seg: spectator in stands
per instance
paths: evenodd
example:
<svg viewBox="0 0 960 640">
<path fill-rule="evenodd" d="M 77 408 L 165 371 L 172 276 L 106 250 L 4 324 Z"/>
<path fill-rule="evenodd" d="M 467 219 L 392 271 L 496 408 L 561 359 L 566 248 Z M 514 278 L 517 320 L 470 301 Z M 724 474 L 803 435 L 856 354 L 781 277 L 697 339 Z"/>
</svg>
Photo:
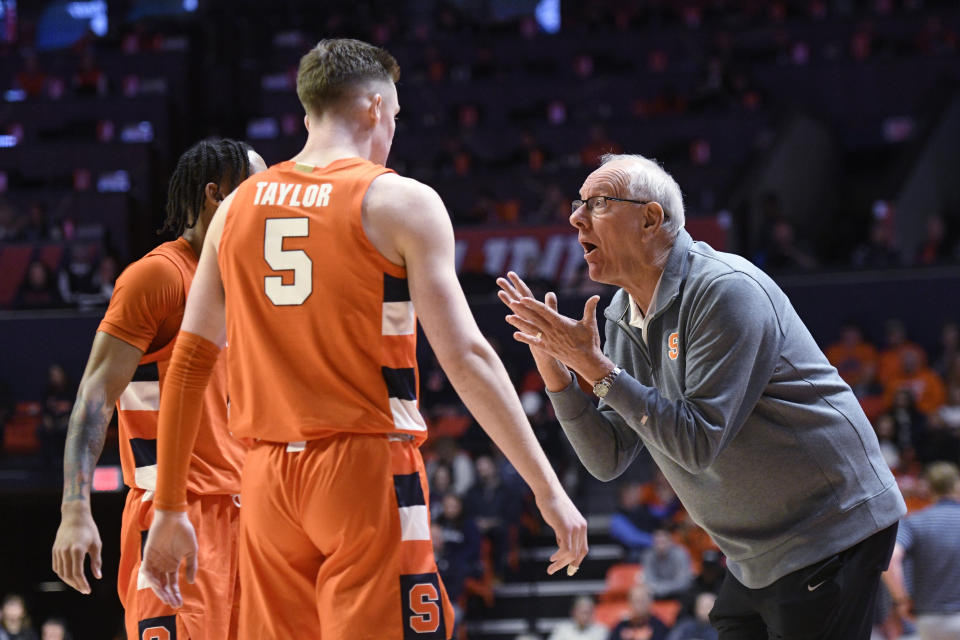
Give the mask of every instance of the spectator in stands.
<svg viewBox="0 0 960 640">
<path fill-rule="evenodd" d="M 825 350 L 825 354 L 832 365 L 837 368 L 838 372 L 845 382 L 850 385 L 856 395 L 860 397 L 876 392 L 875 380 L 878 358 L 878 353 L 875 347 L 863 339 L 861 328 L 855 322 L 846 322 L 841 329 L 840 340 L 832 344 Z"/>
<path fill-rule="evenodd" d="M 913 350 L 902 350 L 901 355 L 901 365 L 899 375 L 893 375 L 887 381 L 885 388 L 885 398 L 888 407 L 894 405 L 894 397 L 902 391 L 908 392 L 913 398 L 916 408 L 926 415 L 930 415 L 939 409 L 944 403 L 946 399 L 946 392 L 944 382 L 936 372 L 924 365 L 920 354 Z"/>
<path fill-rule="evenodd" d="M 71 640 L 71 635 L 68 630 L 65 621 L 59 618 L 49 618 L 41 625 L 41 636 L 40 640 Z"/>
<path fill-rule="evenodd" d="M 933 215 L 926 218 L 925 235 L 916 251 L 914 263 L 920 265 L 929 265 L 940 264 L 951 260 L 954 256 L 947 238 L 945 221 L 941 215 Z"/>
<path fill-rule="evenodd" d="M 878 219 L 873 222 L 870 230 L 868 242 L 857 247 L 852 253 L 851 262 L 854 267 L 872 269 L 892 268 L 900 265 L 900 256 L 896 248 L 891 226 L 886 220 Z"/>
<path fill-rule="evenodd" d="M 592 125 L 589 130 L 589 137 L 587 143 L 580 149 L 580 161 L 583 166 L 593 169 L 599 165 L 602 156 L 606 154 L 617 154 L 622 153 L 622 148 L 620 144 L 610 138 L 605 128 L 602 124 L 597 123 Z"/>
<path fill-rule="evenodd" d="M 946 403 L 935 412 L 927 417 L 926 426 L 918 455 L 919 460 L 925 464 L 937 461 L 960 462 L 960 433 L 957 429 L 956 422 L 960 408 L 956 405 L 960 402 L 960 389 L 952 387 L 949 399 L 953 406 Z M 944 418 L 945 416 L 954 420 L 953 426 L 949 425 Z"/>
<path fill-rule="evenodd" d="M 9 594 L 4 598 L 0 612 L 0 640 L 38 640 L 36 632 L 32 628 L 23 597 L 18 594 Z"/>
<path fill-rule="evenodd" d="M 435 548 L 442 541 L 442 563 L 438 554 L 438 564 L 452 602 L 459 600 L 466 578 L 482 576 L 483 570 L 481 554 L 481 537 L 473 518 L 464 513 L 462 501 L 456 495 L 448 494 L 442 498 L 442 510 L 434 521 L 433 525 L 440 538 L 433 536 Z"/>
<path fill-rule="evenodd" d="M 653 532 L 664 526 L 679 508 L 679 501 L 673 493 L 664 501 L 659 500 L 655 492 L 633 482 L 625 482 L 618 488 L 619 504 L 617 510 L 611 517 L 610 532 L 612 537 L 626 547 L 628 560 L 635 561 L 639 559 L 641 552 L 653 544 Z"/>
<path fill-rule="evenodd" d="M 574 599 L 570 612 L 570 619 L 561 622 L 555 627 L 550 635 L 548 640 L 606 640 L 609 631 L 603 626 L 593 621 L 594 603 L 592 597 L 583 595 Z"/>
<path fill-rule="evenodd" d="M 475 481 L 474 464 L 470 457 L 453 438 L 447 437 L 437 438 L 433 448 L 433 457 L 426 463 L 427 476 L 432 476 L 434 470 L 437 465 L 443 464 L 450 468 L 452 477 L 452 492 L 462 498 L 473 485 Z"/>
<path fill-rule="evenodd" d="M 79 65 L 75 73 L 73 74 L 71 82 L 74 92 L 79 95 L 102 95 L 106 93 L 107 89 L 107 77 L 97 64 L 92 49 L 87 49 L 82 55 Z"/>
<path fill-rule="evenodd" d="M 118 260 L 112 253 L 107 253 L 101 258 L 98 270 L 99 276 L 99 302 L 103 304 L 107 304 L 112 296 L 117 278 L 120 272 Z"/>
<path fill-rule="evenodd" d="M 429 476 L 430 502 L 431 519 L 435 519 L 443 512 L 444 497 L 451 492 L 452 480 L 452 474 L 449 466 L 445 464 L 439 464 L 434 467 L 432 474 Z"/>
<path fill-rule="evenodd" d="M 683 600 L 688 606 L 688 610 L 692 607 L 688 605 L 694 604 L 696 594 L 707 591 L 718 594 L 726 572 L 723 562 L 722 554 L 717 549 L 706 549 L 700 553 L 700 572 L 695 578 L 690 591 Z"/>
<path fill-rule="evenodd" d="M 709 614 L 716 600 L 716 594 L 711 592 L 701 592 L 696 596 L 693 615 L 679 620 L 669 635 L 667 640 L 718 640 L 718 632 L 710 625 Z"/>
<path fill-rule="evenodd" d="M 960 385 L 953 385 L 947 388 L 947 400 L 943 406 L 939 409 L 934 418 L 930 418 L 932 423 L 935 419 L 944 428 L 955 434 L 960 434 Z"/>
<path fill-rule="evenodd" d="M 16 240 L 19 235 L 19 226 L 15 210 L 10 203 L 0 198 L 0 242 L 8 242 Z"/>
<path fill-rule="evenodd" d="M 49 367 L 47 387 L 44 393 L 42 418 L 39 428 L 38 438 L 41 443 L 43 461 L 45 469 L 54 469 L 62 463 L 68 423 L 73 406 L 76 390 L 72 384 L 64 368 L 59 364 L 54 364 Z"/>
<path fill-rule="evenodd" d="M 896 471 L 900 469 L 902 464 L 902 447 L 897 437 L 896 426 L 893 415 L 888 412 L 879 416 L 875 421 L 875 429 L 882 455 L 888 466 L 892 471 Z"/>
<path fill-rule="evenodd" d="M 39 260 L 35 260 L 28 265 L 26 277 L 20 288 L 15 306 L 22 309 L 40 309 L 65 306 L 46 264 Z"/>
<path fill-rule="evenodd" d="M 669 630 L 667 626 L 651 612 L 652 601 L 648 588 L 643 582 L 633 586 L 628 595 L 628 614 L 613 628 L 608 636 L 608 640 L 633 640 L 639 638 L 647 640 L 666 640 Z"/>
<path fill-rule="evenodd" d="M 922 347 L 908 339 L 906 328 L 902 320 L 894 318 L 885 322 L 885 347 L 880 351 L 877 376 L 878 382 L 886 387 L 893 380 L 902 375 L 903 357 L 904 352 L 911 352 L 915 354 L 921 366 L 926 364 L 926 355 Z"/>
<path fill-rule="evenodd" d="M 45 205 L 41 202 L 34 202 L 30 203 L 26 217 L 20 231 L 20 239 L 29 242 L 38 242 L 51 239 L 52 235 Z"/>
<path fill-rule="evenodd" d="M 896 439 L 904 458 L 904 464 L 912 461 L 919 455 L 927 429 L 927 420 L 923 413 L 917 409 L 913 395 L 908 390 L 902 390 L 894 396 L 893 406 L 889 413 L 894 420 Z"/>
<path fill-rule="evenodd" d="M 439 573 L 454 611 L 454 632 L 451 637 L 457 637 L 457 630 L 463 618 L 463 607 L 461 606 L 465 577 L 455 560 L 451 559 L 448 553 L 442 526 L 435 522 L 431 526 L 431 540 L 435 559 Z"/>
<path fill-rule="evenodd" d="M 960 386 L 960 354 L 956 354 L 953 358 L 950 363 L 945 378 L 947 386 Z"/>
<path fill-rule="evenodd" d="M 641 559 L 644 580 L 655 599 L 679 599 L 692 584 L 693 576 L 690 554 L 684 547 L 676 543 L 667 529 L 659 527 L 653 534 L 653 545 L 642 553 Z"/>
<path fill-rule="evenodd" d="M 15 86 L 24 92 L 27 98 L 33 99 L 42 96 L 46 85 L 47 75 L 40 66 L 38 58 L 35 52 L 29 51 L 24 56 L 24 67 L 15 75 Z"/>
<path fill-rule="evenodd" d="M 500 473 L 491 456 L 486 455 L 476 458 L 477 483 L 469 490 L 464 501 L 464 511 L 474 519 L 480 532 L 491 543 L 494 569 L 499 576 L 504 576 L 514 559 L 511 555 L 515 548 L 518 531 L 517 525 L 522 509 L 522 500 L 515 490 L 502 481 Z"/>
<path fill-rule="evenodd" d="M 930 466 L 927 471 L 927 479 L 936 501 L 934 505 L 906 517 L 901 524 L 889 569 L 883 576 L 894 602 L 896 614 L 903 620 L 915 612 L 917 626 L 921 640 L 949 640 L 960 638 L 960 537 L 957 533 L 960 529 L 960 472 L 955 464 L 941 462 Z M 912 579 L 908 581 L 904 573 L 904 563 L 908 558 L 912 565 Z"/>
<path fill-rule="evenodd" d="M 809 270 L 817 267 L 817 261 L 809 251 L 798 244 L 793 224 L 786 217 L 780 217 L 770 226 L 768 236 L 764 239 L 760 249 L 754 260 L 757 265 L 769 272 L 783 272 Z"/>
<path fill-rule="evenodd" d="M 534 214 L 526 220 L 526 222 L 548 224 L 557 224 L 566 223 L 569 213 L 570 206 L 569 199 L 561 186 L 555 183 L 550 183 L 543 190 L 541 202 Z"/>
<path fill-rule="evenodd" d="M 949 321 L 942 324 L 940 339 L 940 350 L 936 357 L 932 368 L 941 376 L 945 379 L 949 378 L 951 365 L 957 358 L 960 353 L 960 324 L 954 321 Z"/>
<path fill-rule="evenodd" d="M 98 270 L 99 245 L 92 243 L 76 243 L 70 246 L 68 257 L 58 276 L 58 286 L 60 294 L 64 300 L 76 304 L 85 303 L 90 299 L 99 300 L 100 292 L 100 274 Z"/>
</svg>

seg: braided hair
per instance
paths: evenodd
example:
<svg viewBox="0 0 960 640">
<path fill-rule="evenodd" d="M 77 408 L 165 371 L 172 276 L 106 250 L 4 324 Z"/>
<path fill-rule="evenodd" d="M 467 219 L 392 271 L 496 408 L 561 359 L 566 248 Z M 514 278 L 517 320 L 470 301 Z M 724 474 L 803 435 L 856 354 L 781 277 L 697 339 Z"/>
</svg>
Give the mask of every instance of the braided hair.
<svg viewBox="0 0 960 640">
<path fill-rule="evenodd" d="M 171 230 L 178 236 L 195 225 L 205 203 L 205 186 L 209 183 L 219 184 L 227 179 L 230 192 L 248 176 L 250 170 L 248 153 L 252 148 L 247 143 L 230 139 L 207 138 L 196 143 L 181 155 L 169 183 L 166 207 L 166 216 L 163 227 L 158 230 L 158 234 Z"/>
</svg>

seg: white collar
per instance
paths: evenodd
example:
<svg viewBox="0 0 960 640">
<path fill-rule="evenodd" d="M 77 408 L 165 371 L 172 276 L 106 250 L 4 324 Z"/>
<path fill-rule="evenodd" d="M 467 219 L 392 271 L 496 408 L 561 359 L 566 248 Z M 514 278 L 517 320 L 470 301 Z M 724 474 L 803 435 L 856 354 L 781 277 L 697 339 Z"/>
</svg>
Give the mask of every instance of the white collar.
<svg viewBox="0 0 960 640">
<path fill-rule="evenodd" d="M 648 313 L 644 314 L 641 310 L 635 299 L 628 292 L 628 297 L 630 308 L 630 315 L 629 324 L 640 329 L 644 342 L 646 342 L 647 324 L 652 311 L 663 275 L 661 273 L 647 307 Z"/>
</svg>

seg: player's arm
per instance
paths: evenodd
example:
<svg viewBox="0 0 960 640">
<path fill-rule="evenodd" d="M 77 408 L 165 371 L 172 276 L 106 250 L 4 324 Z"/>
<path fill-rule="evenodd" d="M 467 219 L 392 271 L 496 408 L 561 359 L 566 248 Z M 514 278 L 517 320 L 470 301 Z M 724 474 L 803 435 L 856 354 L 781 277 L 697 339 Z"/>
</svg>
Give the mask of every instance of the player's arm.
<svg viewBox="0 0 960 640">
<path fill-rule="evenodd" d="M 157 596 L 169 606 L 178 607 L 182 605 L 177 576 L 181 560 L 186 559 L 186 579 L 192 583 L 197 569 L 197 544 L 194 529 L 186 514 L 187 499 L 186 486 L 191 455 L 199 428 L 204 392 L 225 339 L 225 317 L 224 294 L 217 256 L 225 215 L 233 200 L 232 193 L 221 204 L 211 221 L 187 300 L 183 321 L 166 375 L 161 396 L 158 430 L 158 471 L 154 519 L 145 545 L 142 566 L 143 572 Z"/>
<path fill-rule="evenodd" d="M 91 571 L 97 579 L 101 578 L 101 539 L 91 513 L 90 492 L 93 471 L 102 452 L 106 433 L 118 398 L 130 381 L 143 354 L 141 350 L 119 339 L 101 331 L 96 334 L 69 421 L 64 456 L 64 485 L 61 509 L 61 520 L 52 551 L 52 566 L 57 575 L 66 583 L 82 593 L 88 594 L 92 591 L 84 574 L 85 555 L 90 554 Z"/>
<path fill-rule="evenodd" d="M 551 559 L 550 574 L 567 565 L 578 567 L 587 550 L 586 522 L 567 496 L 534 435 L 503 365 L 477 326 L 468 306 L 454 269 L 454 239 L 452 227 L 443 203 L 433 190 L 415 181 L 389 174 L 375 180 L 367 194 L 364 206 L 364 226 L 375 245 L 394 250 L 383 252 L 388 258 L 401 260 L 406 266 L 411 298 L 426 335 L 443 369 L 466 406 L 532 489 L 545 520 L 556 532 L 560 549 Z"/>
</svg>

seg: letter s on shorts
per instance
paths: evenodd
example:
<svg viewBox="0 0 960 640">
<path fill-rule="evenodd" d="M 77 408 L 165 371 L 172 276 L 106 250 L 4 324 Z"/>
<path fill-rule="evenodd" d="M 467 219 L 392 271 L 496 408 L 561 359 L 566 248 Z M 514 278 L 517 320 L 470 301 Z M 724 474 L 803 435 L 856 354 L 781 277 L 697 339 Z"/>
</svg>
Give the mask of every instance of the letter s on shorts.
<svg viewBox="0 0 960 640">
<path fill-rule="evenodd" d="M 418 633 L 433 633 L 438 630 L 440 622 L 440 596 L 435 585 L 428 583 L 418 583 L 411 588 L 408 595 L 410 611 L 414 614 L 409 617 L 409 626 Z"/>
<path fill-rule="evenodd" d="M 141 620 L 138 624 L 138 640 L 177 640 L 176 623 L 176 615 L 171 615 Z"/>
<path fill-rule="evenodd" d="M 447 605 L 438 573 L 404 574 L 400 575 L 400 601 L 402 613 L 403 640 L 448 640 L 450 631 L 446 626 L 453 621 L 446 618 L 451 613 L 445 609 Z"/>
</svg>

